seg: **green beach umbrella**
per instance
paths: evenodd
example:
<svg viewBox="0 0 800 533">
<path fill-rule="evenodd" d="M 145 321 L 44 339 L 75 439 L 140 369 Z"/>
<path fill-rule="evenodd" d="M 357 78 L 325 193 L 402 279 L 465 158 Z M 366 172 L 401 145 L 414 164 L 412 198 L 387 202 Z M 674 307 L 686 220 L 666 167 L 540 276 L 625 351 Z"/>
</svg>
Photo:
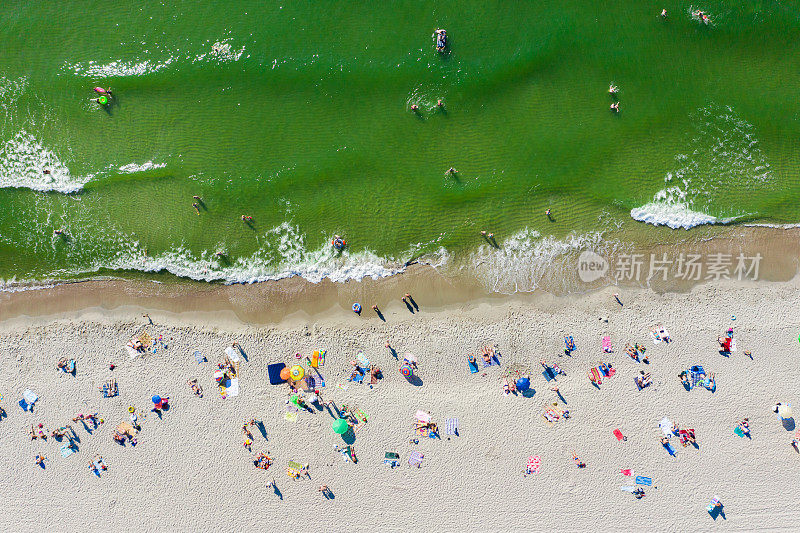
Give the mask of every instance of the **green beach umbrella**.
<svg viewBox="0 0 800 533">
<path fill-rule="evenodd" d="M 332 426 L 334 432 L 341 435 L 345 433 L 349 430 L 349 425 L 346 420 L 340 418 L 333 421 Z"/>
</svg>

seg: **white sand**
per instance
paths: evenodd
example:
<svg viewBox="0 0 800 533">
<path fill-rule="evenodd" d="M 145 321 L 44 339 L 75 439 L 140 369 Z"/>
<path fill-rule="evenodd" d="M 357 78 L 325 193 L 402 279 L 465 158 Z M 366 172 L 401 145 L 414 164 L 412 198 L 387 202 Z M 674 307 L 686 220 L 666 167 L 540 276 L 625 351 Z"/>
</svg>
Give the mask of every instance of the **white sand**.
<svg viewBox="0 0 800 533">
<path fill-rule="evenodd" d="M 121 347 L 143 322 L 140 310 L 86 311 L 70 317 L 8 320 L 0 324 L 0 392 L 7 417 L 0 422 L 0 531 L 267 531 L 569 530 L 794 529 L 800 528 L 800 456 L 790 445 L 791 435 L 770 410 L 776 401 L 793 403 L 800 417 L 799 292 L 797 281 L 786 284 L 706 285 L 686 294 L 623 293 L 624 308 L 614 303 L 610 290 L 582 297 L 503 300 L 411 315 L 400 304 L 384 310 L 386 324 L 366 310 L 362 319 L 343 312 L 266 328 L 221 323 L 225 316 L 154 315 L 150 332 L 174 339 L 167 350 L 130 360 Z M 295 350 L 307 353 L 316 348 L 328 349 L 325 398 L 357 405 L 372 417 L 354 441 L 359 464 L 345 463 L 332 447 L 343 440 L 332 432 L 329 413 L 301 413 L 297 423 L 283 421 L 287 388 L 268 385 L 265 374 L 268 362 L 292 362 Z M 24 431 L 34 422 L 51 429 L 66 424 L 76 413 L 98 411 L 106 422 L 91 436 L 76 422 L 80 452 L 63 459 L 54 440 L 32 442 Z M 119 446 L 110 438 L 114 425 L 128 418 L 127 405 L 148 408 L 153 393 L 171 397 L 172 408 L 161 419 L 148 411 L 136 448 Z M 241 370 L 241 395 L 223 401 L 213 385 L 212 366 L 235 339 L 249 355 Z M 540 416 L 544 404 L 554 399 L 537 361 L 556 361 L 568 374 L 557 380 L 573 418 L 549 427 Z M 346 380 L 350 360 L 361 349 L 384 369 L 385 379 L 375 387 L 351 384 L 345 392 L 334 388 Z M 700 450 L 676 444 L 678 457 L 672 459 L 660 445 L 658 422 L 665 416 L 696 431 Z M 241 424 L 250 416 L 264 420 L 268 442 L 257 431 L 253 451 L 269 451 L 276 461 L 267 473 L 254 467 L 242 443 Z M 511 364 L 530 366 L 535 397 L 503 397 L 499 379 Z M 717 392 L 684 390 L 676 374 L 695 363 L 716 374 Z M 408 350 L 419 356 L 422 387 L 407 383 L 383 344 L 388 337 L 401 355 Z M 502 367 L 469 374 L 464 354 L 489 343 L 500 346 Z M 409 444 L 413 414 L 420 408 L 430 411 L 442 430 L 442 440 L 421 439 L 419 445 Z M 604 358 L 614 362 L 618 372 L 597 391 L 585 376 L 590 364 Z M 624 467 L 654 480 L 642 501 L 619 489 L 634 482 L 618 472 Z M 738 349 L 729 359 L 718 354 L 715 339 L 731 324 L 735 327 Z M 626 341 L 646 344 L 651 365 L 637 365 L 620 352 Z M 285 473 L 288 460 L 310 463 L 311 480 L 292 481 Z M 647 330 L 653 322 L 664 322 L 675 342 L 654 346 Z M 40 395 L 34 414 L 24 412 L 15 404 L 27 386 Z M 97 388 L 112 375 L 119 383 L 120 397 L 103 400 Z M 78 358 L 76 378 L 54 369 L 60 355 Z M 110 468 L 99 478 L 90 473 L 87 460 L 99 451 Z M 638 393 L 632 382 L 640 368 L 653 373 L 654 385 Z M 704 508 L 715 494 L 724 504 L 725 516 L 713 521 Z M 541 472 L 524 478 L 522 474 L 528 455 L 541 455 Z M 743 416 L 750 417 L 752 440 L 737 437 L 732 430 Z M 446 439 L 444 421 L 451 416 L 460 418 L 460 436 Z M 382 464 L 384 451 L 399 451 L 403 465 L 393 470 Z M 602 334 L 611 334 L 617 353 L 605 358 L 599 349 Z M 412 449 L 425 453 L 422 469 L 411 469 L 405 464 Z M 573 334 L 578 348 L 571 358 L 563 355 L 563 335 Z M 185 381 L 196 376 L 206 390 L 203 399 L 193 396 Z M 50 459 L 44 471 L 33 464 L 34 455 L 41 450 Z M 327 501 L 315 490 L 324 482 L 336 497 Z M 580 470 L 571 462 L 573 449 L 589 466 Z M 199 348 L 210 360 L 199 366 L 191 354 Z M 264 486 L 274 476 L 283 498 Z M 619 427 L 628 439 L 619 443 L 611 433 Z"/>
</svg>

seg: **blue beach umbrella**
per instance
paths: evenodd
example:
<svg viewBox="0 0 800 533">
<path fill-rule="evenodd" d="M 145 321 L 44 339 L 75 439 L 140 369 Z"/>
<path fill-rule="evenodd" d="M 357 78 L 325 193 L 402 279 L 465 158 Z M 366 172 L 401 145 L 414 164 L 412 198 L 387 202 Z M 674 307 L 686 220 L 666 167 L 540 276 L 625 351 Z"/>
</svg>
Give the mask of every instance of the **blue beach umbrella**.
<svg viewBox="0 0 800 533">
<path fill-rule="evenodd" d="M 523 391 L 528 390 L 530 387 L 530 382 L 529 378 L 525 377 L 521 377 L 516 381 L 516 385 L 518 390 Z"/>
</svg>

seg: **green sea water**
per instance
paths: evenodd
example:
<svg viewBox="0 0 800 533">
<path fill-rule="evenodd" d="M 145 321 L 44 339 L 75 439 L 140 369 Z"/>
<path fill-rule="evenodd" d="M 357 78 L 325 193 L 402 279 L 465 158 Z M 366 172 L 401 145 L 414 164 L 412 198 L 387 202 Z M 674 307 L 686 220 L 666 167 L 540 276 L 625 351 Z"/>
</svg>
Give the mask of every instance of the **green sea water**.
<svg viewBox="0 0 800 533">
<path fill-rule="evenodd" d="M 800 56 L 800 2 L 578 2 L 357 2 L 171 1 L 142 3 L 63 0 L 0 5 L 0 33 L 5 47 L 0 59 L 0 278 L 5 281 L 71 279 L 103 274 L 168 272 L 181 278 L 226 282 L 262 281 L 294 275 L 339 281 L 394 274 L 413 259 L 440 265 L 490 264 L 486 283 L 500 290 L 530 290 L 555 257 L 603 246 L 605 241 L 653 241 L 693 234 L 697 225 L 759 223 L 782 225 L 800 222 L 797 142 L 800 132 L 797 67 Z M 114 96 L 107 107 L 92 102 L 94 86 L 111 87 Z M 446 54 L 437 53 L 431 34 L 444 27 L 450 37 Z M 620 114 L 609 111 L 611 82 L 619 87 Z M 342 235 L 349 245 L 341 255 L 329 246 L 334 234 Z M 480 239 L 480 230 L 494 232 L 497 249 Z M 691 13 L 699 8 L 711 16 L 707 26 Z M 193 195 L 202 197 L 196 214 Z"/>
</svg>

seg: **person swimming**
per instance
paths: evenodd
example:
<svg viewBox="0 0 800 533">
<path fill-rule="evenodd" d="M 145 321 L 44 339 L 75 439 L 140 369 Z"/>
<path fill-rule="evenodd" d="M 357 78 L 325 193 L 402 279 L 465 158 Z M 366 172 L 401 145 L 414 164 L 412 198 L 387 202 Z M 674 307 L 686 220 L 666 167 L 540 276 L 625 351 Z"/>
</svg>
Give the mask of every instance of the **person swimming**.
<svg viewBox="0 0 800 533">
<path fill-rule="evenodd" d="M 617 113 L 619 112 L 619 102 L 613 102 L 610 106 L 610 110 Z"/>
<path fill-rule="evenodd" d="M 617 94 L 619 91 L 619 90 L 618 86 L 617 86 L 612 83 L 612 84 L 609 85 L 608 93 L 613 95 Z"/>
<path fill-rule="evenodd" d="M 106 89 L 102 87 L 96 87 L 95 86 L 94 91 L 101 95 L 112 96 L 112 93 L 110 89 Z"/>
<path fill-rule="evenodd" d="M 332 240 L 332 246 L 333 246 L 335 250 L 340 251 L 346 246 L 346 243 L 342 237 L 338 235 L 334 235 L 334 237 Z"/>
</svg>

